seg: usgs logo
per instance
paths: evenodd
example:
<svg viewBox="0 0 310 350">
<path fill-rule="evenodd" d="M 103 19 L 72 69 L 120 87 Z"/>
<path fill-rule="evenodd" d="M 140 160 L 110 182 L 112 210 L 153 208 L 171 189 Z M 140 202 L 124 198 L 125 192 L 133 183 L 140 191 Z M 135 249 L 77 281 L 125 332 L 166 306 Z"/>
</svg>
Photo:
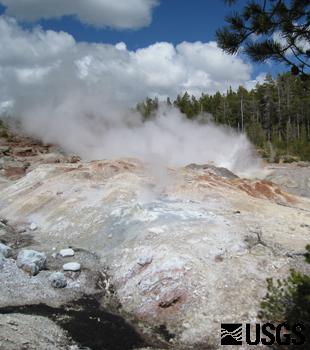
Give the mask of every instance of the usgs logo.
<svg viewBox="0 0 310 350">
<path fill-rule="evenodd" d="M 261 344 L 269 346 L 274 344 L 283 345 L 303 345 L 306 340 L 304 333 L 305 329 L 304 325 L 300 323 L 292 325 L 291 327 L 286 323 L 279 324 L 275 325 L 271 323 L 259 324 L 252 325 L 247 323 L 245 326 L 245 337 L 243 337 L 243 324 L 225 324 L 221 324 L 221 345 L 243 345 L 243 338 L 248 345 L 257 345 Z"/>
</svg>

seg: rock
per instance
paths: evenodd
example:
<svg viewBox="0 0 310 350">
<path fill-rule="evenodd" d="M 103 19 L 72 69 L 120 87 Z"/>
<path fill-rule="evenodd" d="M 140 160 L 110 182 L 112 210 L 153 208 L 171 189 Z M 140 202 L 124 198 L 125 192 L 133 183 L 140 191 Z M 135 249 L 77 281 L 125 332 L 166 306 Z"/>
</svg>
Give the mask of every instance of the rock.
<svg viewBox="0 0 310 350">
<path fill-rule="evenodd" d="M 2 269 L 4 265 L 5 259 L 2 253 L 0 251 L 0 271 Z"/>
<path fill-rule="evenodd" d="M 10 257 L 12 254 L 12 249 L 8 246 L 0 242 L 0 254 L 1 254 L 6 258 Z"/>
<path fill-rule="evenodd" d="M 196 170 L 200 170 L 206 172 L 229 179 L 235 179 L 239 177 L 232 172 L 225 168 L 221 167 L 217 167 L 213 165 L 209 164 L 197 164 L 193 163 L 186 166 L 186 168 Z"/>
<path fill-rule="evenodd" d="M 71 274 L 77 286 L 85 272 L 108 267 L 109 279 L 98 283 L 104 292 L 113 286 L 113 295 L 117 296 L 122 311 L 141 333 L 147 332 L 149 340 L 160 340 L 160 348 L 187 349 L 220 348 L 219 330 L 221 322 L 236 323 L 255 323 L 267 287 L 266 278 L 282 279 L 287 277 L 291 268 L 307 270 L 302 254 L 310 240 L 309 223 L 310 199 L 290 195 L 270 182 L 254 181 L 237 178 L 229 178 L 221 170 L 218 174 L 204 169 L 189 168 L 169 169 L 170 179 L 157 191 L 142 201 L 140 194 L 142 190 L 152 191 L 158 183 L 138 160 L 93 161 L 89 163 L 40 165 L 23 179 L 0 191 L 0 216 L 7 218 L 12 226 L 21 219 L 28 220 L 32 217 L 40 217 L 40 234 L 36 235 L 36 245 L 47 251 L 54 247 L 76 246 L 80 248 L 78 260 L 83 267 L 81 273 Z M 46 281 L 43 295 L 50 293 L 65 295 L 76 288 L 66 288 L 60 293 Z M 80 256 L 84 250 L 95 254 L 99 258 L 88 265 Z M 62 259 L 53 259 L 57 272 Z M 48 272 L 44 271 L 30 281 L 35 282 Z M 6 303 L 10 302 L 12 287 L 6 294 Z M 11 278 L 0 279 L 0 285 L 9 283 Z M 20 295 L 30 294 L 25 287 L 21 286 L 23 293 L 16 291 Z M 288 227 L 296 227 L 293 237 Z M 61 196 L 54 195 L 59 191 L 63 192 Z M 4 271 L 11 259 L 6 262 Z M 236 210 L 243 214 L 236 215 Z"/>
<path fill-rule="evenodd" d="M 310 162 L 305 162 L 300 164 L 298 161 L 298 163 L 284 164 L 286 165 L 272 164 L 268 166 L 269 172 L 267 179 L 281 186 L 285 190 L 290 193 L 293 193 L 297 195 L 306 197 L 310 198 L 310 188 L 309 184 L 310 174 Z"/>
<path fill-rule="evenodd" d="M 0 350 L 27 350 L 25 349 L 33 350 L 55 350 L 68 349 L 72 343 L 68 336 L 68 334 L 52 321 L 46 317 L 31 315 L 26 315 L 18 313 L 12 313 L 8 314 L 0 314 Z"/>
<path fill-rule="evenodd" d="M 68 161 L 71 163 L 77 163 L 81 161 L 81 158 L 77 155 L 72 155 L 68 157 Z"/>
<path fill-rule="evenodd" d="M 46 304 L 57 308 L 78 299 L 83 295 L 97 295 L 100 291 L 98 288 L 98 280 L 103 287 L 106 283 L 102 276 L 102 272 L 105 271 L 103 265 L 102 267 L 97 259 L 97 263 L 85 261 L 85 266 L 89 266 L 80 272 L 66 272 L 68 285 L 71 288 L 64 288 L 60 290 L 51 286 L 50 275 L 56 271 L 62 272 L 60 261 L 56 261 L 55 266 L 49 259 L 47 267 L 52 270 L 42 270 L 36 277 L 31 277 L 16 265 L 16 261 L 12 259 L 5 259 L 5 263 L 3 268 L 0 272 L 0 308 L 27 305 L 31 305 Z M 84 267 L 83 251 L 80 256 L 83 260 Z"/>
<path fill-rule="evenodd" d="M 13 179 L 11 180 L 16 180 L 22 177 L 26 174 L 26 172 L 25 168 L 13 167 L 12 167 L 5 170 L 4 175 L 8 178 Z"/>
<path fill-rule="evenodd" d="M 25 169 L 27 166 L 25 162 L 16 160 L 8 160 L 4 163 L 3 168 L 6 170 L 13 168 L 16 168 Z"/>
<path fill-rule="evenodd" d="M 79 263 L 75 262 L 69 262 L 71 263 L 67 263 L 63 265 L 63 270 L 66 271 L 71 271 L 75 272 L 80 271 L 81 267 L 81 265 Z"/>
<path fill-rule="evenodd" d="M 68 249 L 64 249 L 60 250 L 59 254 L 63 257 L 71 257 L 75 255 L 75 253 L 73 249 L 69 248 Z"/>
<path fill-rule="evenodd" d="M 0 155 L 8 155 L 10 153 L 11 149 L 11 147 L 9 146 L 0 146 Z"/>
<path fill-rule="evenodd" d="M 43 253 L 38 252 L 33 250 L 24 250 L 20 251 L 17 257 L 17 266 L 32 275 L 34 275 L 38 274 L 40 270 L 44 269 L 46 264 L 46 255 Z"/>
<path fill-rule="evenodd" d="M 56 272 L 52 274 L 51 275 L 49 279 L 51 283 L 51 285 L 55 288 L 63 288 L 67 286 L 67 281 L 64 274 L 60 272 Z"/>
<path fill-rule="evenodd" d="M 59 153 L 54 152 L 54 153 L 41 154 L 40 157 L 40 162 L 43 163 L 49 164 L 50 163 L 64 163 L 66 159 L 65 160 L 65 156 Z"/>
<path fill-rule="evenodd" d="M 37 229 L 37 225 L 35 223 L 31 223 L 29 227 L 29 228 L 31 231 L 35 231 Z"/>
<path fill-rule="evenodd" d="M 35 149 L 32 147 L 15 147 L 13 150 L 13 152 L 14 156 L 21 157 L 25 157 L 34 156 L 36 153 Z"/>
</svg>

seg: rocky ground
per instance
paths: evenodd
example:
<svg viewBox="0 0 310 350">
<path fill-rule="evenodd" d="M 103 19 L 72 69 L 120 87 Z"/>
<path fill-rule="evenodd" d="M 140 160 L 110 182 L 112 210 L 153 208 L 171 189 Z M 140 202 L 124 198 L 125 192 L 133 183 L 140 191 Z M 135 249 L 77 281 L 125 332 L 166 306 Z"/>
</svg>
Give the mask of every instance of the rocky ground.
<svg viewBox="0 0 310 350">
<path fill-rule="evenodd" d="M 310 164 L 270 165 L 268 180 L 253 180 L 241 179 L 227 170 L 210 165 L 192 165 L 176 169 L 162 169 L 159 177 L 150 172 L 146 165 L 135 159 L 103 160 L 86 163 L 73 155 L 68 156 L 52 145 L 45 145 L 26 137 L 6 135 L 0 141 L 0 240 L 10 251 L 2 249 L 0 264 L 0 349 L 143 349 L 215 349 L 220 348 L 220 323 L 256 322 L 261 298 L 266 294 L 266 277 L 285 278 L 291 267 L 306 270 L 303 260 L 304 247 L 310 240 Z"/>
</svg>

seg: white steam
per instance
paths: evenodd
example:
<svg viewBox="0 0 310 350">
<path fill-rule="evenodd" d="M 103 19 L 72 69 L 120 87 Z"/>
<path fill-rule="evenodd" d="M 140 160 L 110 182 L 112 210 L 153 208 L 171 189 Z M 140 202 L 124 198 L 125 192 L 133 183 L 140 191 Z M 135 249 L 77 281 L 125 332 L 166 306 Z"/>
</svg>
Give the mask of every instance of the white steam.
<svg viewBox="0 0 310 350">
<path fill-rule="evenodd" d="M 218 89 L 223 92 L 230 86 L 234 87 L 248 82 L 250 77 L 250 67 L 239 58 L 223 54 L 214 43 L 183 43 L 175 47 L 168 43 L 160 43 L 135 51 L 128 51 L 124 44 L 112 45 L 76 43 L 72 36 L 62 32 L 44 31 L 38 28 L 31 31 L 25 31 L 12 19 L 0 17 L 0 111 L 10 107 L 11 113 L 19 119 L 27 132 L 47 142 L 57 143 L 69 152 L 74 152 L 89 160 L 96 159 L 126 157 L 135 157 L 167 166 L 182 166 L 192 163 L 202 163 L 213 162 L 217 165 L 225 167 L 239 174 L 254 174 L 260 167 L 260 161 L 252 154 L 252 147 L 245 135 L 238 134 L 229 129 L 211 124 L 205 125 L 187 120 L 180 112 L 173 108 L 161 108 L 156 118 L 145 123 L 141 122 L 141 116 L 129 109 L 147 96 L 168 96 L 175 97 L 176 93 L 187 90 L 191 93 L 198 94 L 204 91 L 213 92 Z M 231 67 L 228 71 L 222 68 L 226 66 Z"/>
<path fill-rule="evenodd" d="M 43 141 L 59 144 L 67 151 L 76 153 L 86 160 L 134 157 L 156 165 L 173 166 L 184 166 L 191 163 L 213 163 L 218 166 L 227 168 L 240 175 L 256 175 L 261 166 L 260 161 L 254 154 L 252 146 L 244 134 L 239 134 L 227 127 L 217 126 L 213 123 L 203 124 L 189 120 L 175 108 L 162 106 L 154 118 L 146 122 L 142 122 L 140 114 L 130 111 L 126 111 L 114 106 L 109 106 L 103 103 L 100 109 L 93 100 L 88 110 L 85 98 L 80 106 L 79 99 L 65 101 L 54 110 L 43 105 L 42 108 L 32 109 L 21 118 L 25 130 L 32 135 L 39 136 Z"/>
</svg>

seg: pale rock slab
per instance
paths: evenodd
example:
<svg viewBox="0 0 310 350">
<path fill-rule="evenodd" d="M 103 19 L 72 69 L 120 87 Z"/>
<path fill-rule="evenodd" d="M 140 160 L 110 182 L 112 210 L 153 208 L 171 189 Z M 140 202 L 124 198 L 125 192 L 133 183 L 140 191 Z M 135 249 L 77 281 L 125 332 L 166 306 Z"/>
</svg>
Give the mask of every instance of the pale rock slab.
<svg viewBox="0 0 310 350">
<path fill-rule="evenodd" d="M 69 262 L 71 263 L 67 263 L 63 265 L 63 270 L 66 271 L 71 271 L 75 272 L 80 271 L 81 267 L 81 265 L 79 263 L 75 262 Z"/>
</svg>

